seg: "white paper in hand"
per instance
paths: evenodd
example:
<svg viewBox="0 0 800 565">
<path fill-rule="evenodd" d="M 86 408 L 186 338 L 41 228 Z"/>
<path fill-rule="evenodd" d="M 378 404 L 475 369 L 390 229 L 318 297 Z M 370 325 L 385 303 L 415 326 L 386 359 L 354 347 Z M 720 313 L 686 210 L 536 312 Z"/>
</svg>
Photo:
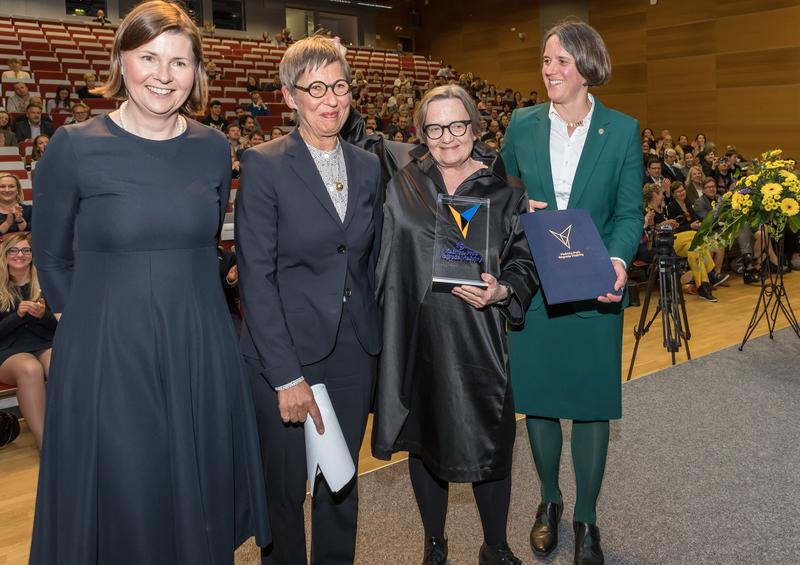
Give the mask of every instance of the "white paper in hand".
<svg viewBox="0 0 800 565">
<path fill-rule="evenodd" d="M 319 435 L 311 418 L 307 418 L 304 425 L 307 467 L 307 473 L 310 491 L 313 497 L 316 475 L 322 472 L 332 492 L 337 492 L 347 485 L 355 474 L 356 468 L 348 449 L 337 418 L 324 384 L 315 384 L 311 389 L 320 412 L 325 430 L 324 434 Z"/>
</svg>

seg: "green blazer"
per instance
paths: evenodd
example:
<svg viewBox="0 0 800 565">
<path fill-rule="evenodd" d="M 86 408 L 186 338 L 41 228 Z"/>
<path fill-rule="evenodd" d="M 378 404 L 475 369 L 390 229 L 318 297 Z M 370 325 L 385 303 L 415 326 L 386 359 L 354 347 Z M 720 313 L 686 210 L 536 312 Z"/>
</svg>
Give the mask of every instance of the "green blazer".
<svg viewBox="0 0 800 565">
<path fill-rule="evenodd" d="M 622 312 L 627 300 L 627 295 L 622 303 L 604 304 L 594 300 L 551 306 L 545 304 L 543 293 L 539 292 L 531 302 L 523 330 L 508 333 L 515 411 L 529 415 L 582 420 L 607 420 L 621 417 L 621 370 Z M 568 208 L 583 208 L 589 211 L 611 256 L 621 258 L 629 264 L 635 254 L 643 230 L 642 173 L 643 167 L 639 128 L 635 119 L 607 108 L 595 98 L 592 119 L 573 183 Z M 550 162 L 550 104 L 542 104 L 516 110 L 507 129 L 501 153 L 509 176 L 520 178 L 527 188 L 530 198 L 548 203 L 548 209 L 557 209 Z"/>
<path fill-rule="evenodd" d="M 638 122 L 631 117 L 606 107 L 595 97 L 595 106 L 590 127 L 573 182 L 568 208 L 583 208 L 589 211 L 611 256 L 621 258 L 629 265 L 635 255 L 643 228 L 642 195 L 642 180 L 643 160 Z M 501 152 L 508 176 L 519 177 L 528 190 L 529 198 L 548 203 L 548 209 L 557 210 L 550 160 L 550 135 L 549 102 L 522 109 L 513 112 Z M 627 303 L 627 295 L 623 304 L 610 308 L 598 302 L 574 304 L 576 314 L 585 317 L 622 309 Z M 543 307 L 543 297 L 540 291 L 531 304 L 532 310 Z"/>
</svg>

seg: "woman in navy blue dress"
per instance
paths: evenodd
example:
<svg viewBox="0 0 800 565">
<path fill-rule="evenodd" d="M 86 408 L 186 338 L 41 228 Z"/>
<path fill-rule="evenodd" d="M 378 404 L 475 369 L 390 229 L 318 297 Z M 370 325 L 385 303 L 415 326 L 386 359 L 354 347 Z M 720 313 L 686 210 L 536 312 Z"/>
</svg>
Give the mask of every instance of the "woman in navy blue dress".
<svg viewBox="0 0 800 565">
<path fill-rule="evenodd" d="M 181 564 L 204 565 L 233 564 L 234 548 L 253 535 L 261 546 L 269 542 L 259 451 L 252 401 L 219 278 L 216 242 L 230 187 L 229 144 L 220 133 L 183 116 L 205 106 L 206 86 L 199 32 L 184 11 L 176 5 L 158 0 L 138 5 L 120 25 L 113 47 L 109 81 L 100 90 L 106 96 L 126 99 L 117 112 L 57 130 L 38 168 L 33 192 L 38 214 L 34 245 L 42 287 L 54 312 L 63 314 L 54 340 L 31 560 L 32 564 Z"/>
</svg>

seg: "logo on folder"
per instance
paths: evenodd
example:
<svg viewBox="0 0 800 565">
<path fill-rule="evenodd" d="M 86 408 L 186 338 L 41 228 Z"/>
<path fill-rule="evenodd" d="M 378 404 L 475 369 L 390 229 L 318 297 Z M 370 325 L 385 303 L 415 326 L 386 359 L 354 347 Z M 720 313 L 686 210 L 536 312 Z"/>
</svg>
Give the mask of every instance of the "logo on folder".
<svg viewBox="0 0 800 565">
<path fill-rule="evenodd" d="M 462 212 L 457 211 L 452 205 L 447 205 L 452 214 L 463 238 L 466 239 L 469 227 L 469 223 L 475 215 L 482 204 L 477 204 Z"/>
<path fill-rule="evenodd" d="M 552 230 L 548 230 L 551 234 L 563 244 L 567 249 L 571 249 L 570 237 L 572 226 L 570 223 L 562 232 L 557 232 Z"/>
</svg>

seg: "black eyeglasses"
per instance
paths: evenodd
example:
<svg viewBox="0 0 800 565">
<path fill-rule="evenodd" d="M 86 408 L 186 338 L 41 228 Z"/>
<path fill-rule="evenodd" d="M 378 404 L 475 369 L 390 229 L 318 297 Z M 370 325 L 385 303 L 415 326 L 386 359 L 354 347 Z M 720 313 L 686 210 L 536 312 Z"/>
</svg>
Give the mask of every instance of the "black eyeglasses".
<svg viewBox="0 0 800 565">
<path fill-rule="evenodd" d="M 19 255 L 28 256 L 32 255 L 32 250 L 30 247 L 22 248 L 16 247 L 12 247 L 6 250 L 6 254 L 11 257 Z"/>
<path fill-rule="evenodd" d="M 347 81 L 340 79 L 331 84 L 327 84 L 321 81 L 314 81 L 307 87 L 303 87 L 299 85 L 295 84 L 294 87 L 306 93 L 315 98 L 323 98 L 327 93 L 328 89 L 331 89 L 336 96 L 346 96 L 351 90 L 350 84 Z"/>
<path fill-rule="evenodd" d="M 463 120 L 459 121 L 455 121 L 448 124 L 429 124 L 422 126 L 427 138 L 436 140 L 442 137 L 445 130 L 449 131 L 452 136 L 457 137 L 461 137 L 466 133 L 468 126 L 472 123 L 471 120 Z"/>
</svg>

